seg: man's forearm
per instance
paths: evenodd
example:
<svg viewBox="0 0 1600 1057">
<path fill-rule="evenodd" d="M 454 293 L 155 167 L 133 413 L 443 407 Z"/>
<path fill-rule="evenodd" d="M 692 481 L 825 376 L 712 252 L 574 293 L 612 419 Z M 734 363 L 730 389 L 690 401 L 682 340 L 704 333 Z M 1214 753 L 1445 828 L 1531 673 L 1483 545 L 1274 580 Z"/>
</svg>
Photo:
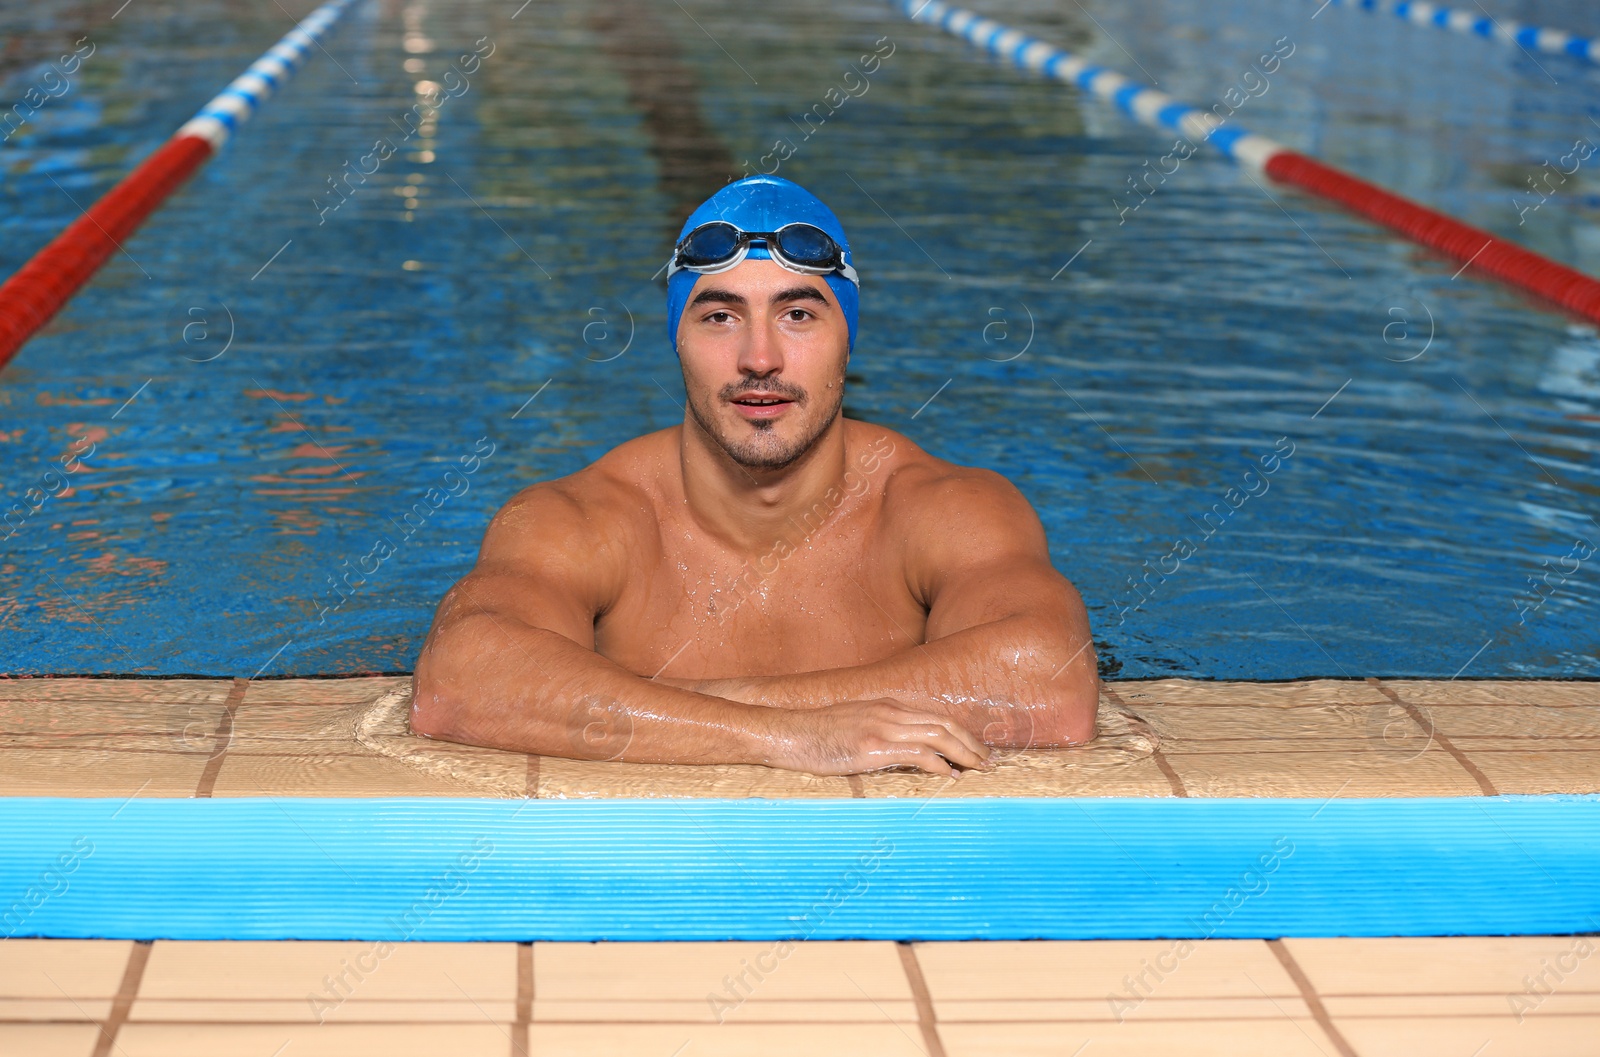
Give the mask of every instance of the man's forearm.
<svg viewBox="0 0 1600 1057">
<path fill-rule="evenodd" d="M 1052 623 L 1021 615 L 974 626 L 866 665 L 779 676 L 762 676 L 701 681 L 675 681 L 675 685 L 741 702 L 790 709 L 820 708 L 844 700 L 891 698 L 912 707 L 955 717 L 990 744 L 1017 747 L 1082 743 L 1093 736 L 1099 686 L 1094 653 L 1087 638 L 1075 644 Z"/>
<path fill-rule="evenodd" d="M 563 636 L 501 616 L 479 612 L 436 630 L 424 647 L 415 671 L 412 730 L 439 739 L 567 758 L 617 760 L 646 763 L 761 763 L 779 765 L 790 747 L 781 720 L 770 707 L 702 694 L 640 677 Z"/>
</svg>

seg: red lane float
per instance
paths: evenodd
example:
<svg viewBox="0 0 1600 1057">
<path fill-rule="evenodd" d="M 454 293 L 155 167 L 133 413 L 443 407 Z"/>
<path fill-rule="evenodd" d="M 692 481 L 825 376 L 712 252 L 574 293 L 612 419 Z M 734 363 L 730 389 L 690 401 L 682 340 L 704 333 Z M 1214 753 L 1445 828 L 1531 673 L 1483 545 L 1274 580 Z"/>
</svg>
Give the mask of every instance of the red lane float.
<svg viewBox="0 0 1600 1057">
<path fill-rule="evenodd" d="M 1297 152 L 1284 150 L 1269 157 L 1263 169 L 1274 180 L 1295 186 L 1341 205 L 1419 243 L 1467 263 L 1473 269 L 1539 295 L 1592 321 L 1600 322 L 1600 281 L 1541 255 L 1404 198 Z"/>
<path fill-rule="evenodd" d="M 328 0 L 229 85 L 163 145 L 0 286 L 0 369 L 42 327 L 172 192 L 209 159 L 262 101 L 287 82 L 323 33 L 336 21 L 352 0 Z"/>
<path fill-rule="evenodd" d="M 31 259 L 0 288 L 0 367 L 5 364 L 35 331 L 46 323 L 124 241 L 170 194 L 214 153 L 209 141 L 191 135 L 171 139 Z"/>
</svg>

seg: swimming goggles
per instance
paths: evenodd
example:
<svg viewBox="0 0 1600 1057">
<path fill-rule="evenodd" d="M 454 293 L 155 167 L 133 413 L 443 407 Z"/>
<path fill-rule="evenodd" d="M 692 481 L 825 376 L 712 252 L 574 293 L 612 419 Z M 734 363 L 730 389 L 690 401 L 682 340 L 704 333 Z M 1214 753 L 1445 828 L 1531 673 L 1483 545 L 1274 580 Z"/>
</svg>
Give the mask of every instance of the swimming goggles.
<svg viewBox="0 0 1600 1057">
<path fill-rule="evenodd" d="M 842 249 L 834 239 L 819 227 L 806 223 L 789 223 L 772 232 L 745 232 L 725 220 L 701 224 L 683 237 L 676 245 L 666 274 L 669 278 L 679 270 L 688 270 L 703 274 L 716 274 L 733 268 L 746 258 L 751 244 L 756 241 L 764 242 L 771 257 L 783 267 L 802 274 L 827 275 L 837 271 L 846 279 L 860 286 L 855 268 L 844 262 Z"/>
</svg>

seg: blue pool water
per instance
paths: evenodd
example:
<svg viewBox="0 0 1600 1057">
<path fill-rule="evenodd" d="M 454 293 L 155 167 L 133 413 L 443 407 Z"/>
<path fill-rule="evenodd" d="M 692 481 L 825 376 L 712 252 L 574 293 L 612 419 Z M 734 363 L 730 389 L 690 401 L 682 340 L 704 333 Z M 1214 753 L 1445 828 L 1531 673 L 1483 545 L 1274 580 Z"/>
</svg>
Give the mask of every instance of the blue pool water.
<svg viewBox="0 0 1600 1057">
<path fill-rule="evenodd" d="M 0 490 L 12 504 L 81 436 L 96 446 L 72 493 L 48 501 L 0 545 L 0 671 L 268 676 L 410 670 L 439 596 L 470 567 L 488 517 L 525 484 L 574 471 L 624 439 L 680 420 L 681 379 L 662 334 L 664 283 L 651 281 L 689 204 L 789 141 L 779 172 L 814 188 L 845 220 L 863 279 L 862 323 L 846 407 L 948 458 L 1007 473 L 1040 509 L 1056 561 L 1088 601 L 1105 670 L 1125 677 L 1600 676 L 1600 561 L 1578 545 L 1600 546 L 1600 338 L 1564 317 L 1293 191 L 1255 184 L 1228 161 L 1197 154 L 1134 211 L 1127 180 L 1170 149 L 1170 140 L 1067 88 L 989 61 L 959 41 L 874 3 L 819 2 L 802 9 L 725 2 L 362 0 L 280 94 L 0 374 Z M 1236 121 L 1590 273 L 1600 275 L 1600 153 L 1561 183 L 1545 169 L 1583 140 L 1600 146 L 1600 69 L 1346 9 L 1285 0 L 972 3 L 981 11 L 1207 107 L 1281 38 L 1295 49 Z M 0 147 L 0 271 L 8 275 L 292 25 L 274 5 L 141 0 L 111 19 L 105 4 L 0 7 L 0 99 L 16 101 L 84 37 L 96 46 L 64 92 Z M 316 618 L 329 576 L 366 554 L 463 458 L 489 450 L 463 494 L 444 500 L 340 611 Z M 464 90 L 341 202 L 328 182 L 403 127 L 412 104 L 465 53 L 493 47 Z M 1576 1 L 1497 2 L 1495 15 L 1600 34 L 1600 12 Z M 1197 548 L 1142 604 L 1128 586 L 1183 536 Z M 853 93 L 822 123 L 802 121 L 841 83 Z M 875 49 L 884 57 L 865 81 L 849 65 Z M 1267 478 L 1245 474 L 1293 446 Z"/>
</svg>

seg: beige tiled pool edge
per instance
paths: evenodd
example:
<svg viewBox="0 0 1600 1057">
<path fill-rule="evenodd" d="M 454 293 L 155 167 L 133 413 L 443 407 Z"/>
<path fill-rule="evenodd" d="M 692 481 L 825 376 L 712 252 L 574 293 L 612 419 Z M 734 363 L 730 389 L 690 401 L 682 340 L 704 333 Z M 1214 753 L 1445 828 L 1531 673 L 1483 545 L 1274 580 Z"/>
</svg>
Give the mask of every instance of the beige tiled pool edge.
<svg viewBox="0 0 1600 1057">
<path fill-rule="evenodd" d="M 1585 1054 L 1600 1036 L 1600 977 L 1585 972 L 1595 944 L 1584 936 L 1507 938 L 919 943 L 860 941 L 793 943 L 413 943 L 380 950 L 370 943 L 12 940 L 0 944 L 0 1051 L 41 1055 L 152 1057 L 295 1054 L 609 1055 L 894 1054 L 960 1057 L 994 1054 L 1306 1054 L 1414 1057 L 1413 1053 Z"/>
<path fill-rule="evenodd" d="M 1076 796 L 1220 797 L 1455 796 L 1600 792 L 1600 683 L 1547 681 L 1311 680 L 1278 683 L 1210 682 L 1171 679 L 1106 683 L 1102 702 L 1101 737 L 1086 748 L 1004 752 L 995 772 L 967 774 L 959 781 L 902 772 L 831 779 L 755 766 L 660 766 L 541 757 L 426 741 L 407 734 L 404 721 L 409 675 L 331 679 L 0 679 L 0 795 L 195 797 L 284 796 L 477 796 L 567 798 L 639 796 L 770 797 Z"/>
<path fill-rule="evenodd" d="M 1345 1057 L 1600 1054 L 1600 960 L 1589 937 L 918 943 L 401 944 L 380 952 L 371 943 L 214 943 L 12 939 L 0 943 L 0 1053 L 86 1057 L 315 1057 L 338 1054 L 651 1055 L 983 1055 L 1306 1054 Z M 0 679 L 0 795 L 135 796 L 966 796 L 1399 796 L 1600 791 L 1600 683 L 1368 680 L 1232 683 L 1163 680 L 1107 684 L 1100 743 L 1077 750 L 1011 753 L 996 772 L 954 782 L 895 773 L 834 780 L 753 767 L 656 767 L 566 760 L 419 742 L 398 727 L 406 676 L 326 680 Z"/>
</svg>

